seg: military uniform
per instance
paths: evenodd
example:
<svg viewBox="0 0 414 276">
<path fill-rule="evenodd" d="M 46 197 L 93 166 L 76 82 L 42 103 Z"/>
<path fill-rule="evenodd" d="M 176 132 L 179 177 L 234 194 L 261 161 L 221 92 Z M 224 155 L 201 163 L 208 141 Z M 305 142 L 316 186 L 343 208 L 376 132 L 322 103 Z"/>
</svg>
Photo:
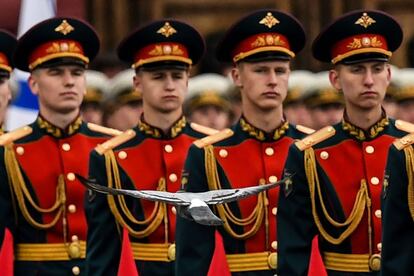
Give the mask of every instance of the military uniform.
<svg viewBox="0 0 414 276">
<path fill-rule="evenodd" d="M 76 174 L 87 176 L 89 153 L 97 144 L 104 142 L 109 135 L 119 134 L 119 132 L 91 124 L 86 124 L 78 117 L 65 129 L 58 128 L 50 123 L 40 114 L 34 123 L 0 136 L 1 151 L 0 166 L 0 230 L 2 238 L 5 226 L 10 229 L 14 237 L 15 260 L 14 275 L 78 275 L 83 272 L 86 242 L 86 221 L 83 205 L 85 190 L 76 178 Z M 42 67 L 55 66 L 59 64 L 77 64 L 84 66 L 94 57 L 98 50 L 99 40 L 91 27 L 82 21 L 69 18 L 54 18 L 39 23 L 22 36 L 18 43 L 14 60 L 17 68 L 27 71 Z"/>
<path fill-rule="evenodd" d="M 175 255 L 175 208 L 162 203 L 157 203 L 129 198 L 92 194 L 89 198 L 87 209 L 89 230 L 88 234 L 87 271 L 89 275 L 115 275 L 119 269 L 122 237 L 122 228 L 127 229 L 136 266 L 140 275 L 173 275 Z M 186 154 L 192 142 L 204 135 L 192 128 L 184 117 L 179 118 L 166 133 L 146 122 L 144 113 L 138 126 L 131 129 L 98 147 L 91 153 L 90 176 L 96 179 L 99 184 L 117 188 L 145 190 L 159 190 L 175 192 L 179 189 Z M 118 49 L 119 58 L 131 64 L 137 70 L 156 70 L 163 68 L 184 70 L 201 58 L 204 46 L 202 38 L 195 29 L 184 23 L 174 20 L 154 22 L 134 32 L 121 43 Z"/>
<path fill-rule="evenodd" d="M 185 175 L 182 180 L 184 189 L 189 192 L 199 192 L 229 188 L 238 188 L 275 182 L 281 177 L 289 146 L 296 140 L 305 134 L 284 120 L 272 133 L 267 133 L 250 124 L 247 118 L 243 117 L 232 128 L 232 132 L 221 132 L 203 139 L 190 148 L 185 167 Z M 276 239 L 276 221 L 278 189 L 274 189 L 259 195 L 233 203 L 216 206 L 214 211 L 224 222 L 223 226 L 217 228 L 222 235 L 229 270 L 234 275 L 273 275 L 276 271 L 278 241 Z M 256 11 L 242 19 L 229 30 L 218 49 L 217 56 L 224 61 L 251 61 L 288 60 L 303 47 L 305 39 L 303 29 L 295 19 L 284 13 L 274 10 Z M 216 228 L 200 225 L 194 222 L 179 218 L 177 224 L 177 260 L 176 271 L 177 275 L 207 274 L 214 250 Z M 290 43 L 290 48 L 285 48 Z"/>
<path fill-rule="evenodd" d="M 346 114 L 340 123 L 321 129 L 291 146 L 286 163 L 284 176 L 292 175 L 292 183 L 286 184 L 281 190 L 279 201 L 278 224 L 278 235 L 280 255 L 279 262 L 279 275 L 306 275 L 308 269 L 311 243 L 313 236 L 318 235 L 320 251 L 329 275 L 378 275 L 381 263 L 381 204 L 380 199 L 388 149 L 395 138 L 403 136 L 414 127 L 406 122 L 390 120 L 383 111 L 381 119 L 365 131 L 350 123 Z M 317 59 L 335 64 L 353 64 L 366 61 L 386 62 L 391 53 L 398 48 L 402 39 L 402 31 L 397 22 L 386 14 L 376 11 L 354 11 L 340 18 L 322 32 L 313 44 L 314 55 Z"/>
<path fill-rule="evenodd" d="M 413 134 L 410 134 L 394 142 L 389 151 L 385 175 L 383 191 L 383 222 L 382 245 L 382 260 L 381 275 L 410 275 L 414 270 L 414 265 L 413 261 L 414 257 L 414 202 L 413 171 L 413 162 L 414 158 L 412 145 L 414 140 Z"/>
</svg>

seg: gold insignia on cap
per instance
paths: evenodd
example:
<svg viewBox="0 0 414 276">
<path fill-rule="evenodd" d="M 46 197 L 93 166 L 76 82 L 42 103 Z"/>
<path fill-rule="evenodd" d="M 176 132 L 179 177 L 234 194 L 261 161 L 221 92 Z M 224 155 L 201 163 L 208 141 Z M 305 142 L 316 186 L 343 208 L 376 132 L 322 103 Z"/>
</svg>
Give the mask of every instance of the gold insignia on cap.
<svg viewBox="0 0 414 276">
<path fill-rule="evenodd" d="M 380 47 L 382 46 L 382 42 L 375 36 L 371 37 L 363 37 L 362 39 L 354 38 L 352 42 L 347 45 L 347 48 L 352 49 L 357 49 L 367 47 Z"/>
<path fill-rule="evenodd" d="M 55 29 L 56 32 L 59 32 L 63 34 L 64 35 L 66 35 L 74 30 L 74 27 L 69 24 L 66 20 L 63 20 L 61 24 L 57 27 Z"/>
<path fill-rule="evenodd" d="M 372 24 L 377 22 L 376 21 L 370 17 L 368 16 L 366 12 L 362 13 L 364 14 L 354 23 L 362 26 L 365 28 L 366 28 Z"/>
<path fill-rule="evenodd" d="M 266 17 L 263 18 L 259 23 L 264 25 L 268 27 L 269 29 L 276 25 L 277 24 L 281 22 L 275 18 L 272 14 L 271 12 L 268 12 L 266 16 Z"/>
<path fill-rule="evenodd" d="M 170 24 L 169 22 L 165 22 L 164 26 L 160 28 L 157 32 L 158 33 L 168 38 L 170 36 L 177 32 Z"/>
</svg>

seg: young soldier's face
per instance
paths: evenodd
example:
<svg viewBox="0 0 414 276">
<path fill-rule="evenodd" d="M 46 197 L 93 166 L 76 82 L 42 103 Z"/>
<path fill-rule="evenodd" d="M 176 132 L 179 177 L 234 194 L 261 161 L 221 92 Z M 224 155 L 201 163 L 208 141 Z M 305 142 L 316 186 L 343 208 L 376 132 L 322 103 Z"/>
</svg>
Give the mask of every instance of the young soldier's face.
<svg viewBox="0 0 414 276">
<path fill-rule="evenodd" d="M 335 69 L 331 70 L 329 76 L 332 84 L 336 89 L 344 91 L 343 92 L 347 109 L 351 108 L 366 109 L 372 109 L 381 105 L 385 96 L 386 90 L 390 82 L 391 73 L 390 72 L 390 68 L 388 64 L 384 62 L 364 62 L 351 65 L 337 65 Z"/>
<path fill-rule="evenodd" d="M 260 109 L 269 110 L 282 106 L 283 101 L 287 95 L 288 85 L 288 80 L 290 72 L 290 61 L 265 61 L 263 62 L 249 63 L 243 62 L 237 65 L 237 67 L 233 69 L 232 74 L 233 80 L 236 86 L 240 87 L 242 95 L 243 107 L 250 106 L 255 106 Z"/>
<path fill-rule="evenodd" d="M 172 69 L 162 69 L 151 71 L 140 70 L 134 78 L 134 84 L 136 89 L 142 92 L 144 111 L 152 110 L 163 113 L 167 113 L 179 110 L 181 110 L 184 99 L 187 92 L 188 86 L 189 73 L 188 70 Z"/>
<path fill-rule="evenodd" d="M 11 92 L 9 84 L 9 79 L 6 77 L 0 77 L 0 124 L 4 123 L 4 117 L 9 103 L 11 99 Z"/>
<path fill-rule="evenodd" d="M 64 114 L 79 110 L 86 88 L 86 83 L 84 74 L 85 70 L 83 67 L 74 65 L 64 65 L 47 68 L 43 68 L 35 69 L 29 77 L 29 84 L 31 89 L 34 94 L 38 95 L 39 99 L 40 112 L 44 111 L 50 113 L 59 113 Z"/>
</svg>

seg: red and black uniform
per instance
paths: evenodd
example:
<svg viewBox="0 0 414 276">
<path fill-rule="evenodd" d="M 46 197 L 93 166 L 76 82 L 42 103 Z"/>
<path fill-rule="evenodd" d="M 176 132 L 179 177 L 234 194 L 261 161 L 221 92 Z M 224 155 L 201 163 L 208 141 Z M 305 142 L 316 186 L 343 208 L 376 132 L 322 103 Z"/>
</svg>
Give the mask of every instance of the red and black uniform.
<svg viewBox="0 0 414 276">
<path fill-rule="evenodd" d="M 87 212 L 89 227 L 88 237 L 87 270 L 88 275 L 116 275 L 119 266 L 122 238 L 122 226 L 128 230 L 134 258 L 140 275 L 174 275 L 175 245 L 175 226 L 176 212 L 175 208 L 164 204 L 130 198 L 108 196 L 99 194 L 92 194 L 89 199 L 87 205 Z M 181 185 L 180 181 L 187 151 L 193 141 L 204 136 L 191 128 L 182 116 L 171 128 L 167 133 L 142 121 L 136 128 L 127 131 L 118 137 L 124 137 L 122 142 L 116 142 L 116 138 L 107 142 L 108 148 L 102 151 L 98 148 L 91 153 L 90 177 L 96 179 L 99 184 L 124 189 L 178 191 Z"/>
<path fill-rule="evenodd" d="M 292 175 L 292 183 L 286 184 L 281 191 L 279 201 L 278 224 L 278 235 L 280 255 L 279 262 L 279 275 L 307 275 L 312 239 L 316 233 L 319 238 L 319 248 L 329 275 L 367 274 L 372 275 L 379 274 L 381 258 L 381 194 L 388 149 L 395 138 L 404 136 L 406 132 L 397 128 L 401 122 L 384 117 L 365 132 L 345 120 L 331 127 L 327 127 L 294 144 L 290 149 L 285 169 L 285 176 Z"/>
<path fill-rule="evenodd" d="M 94 131 L 85 123 L 79 117 L 64 130 L 54 126 L 39 116 L 35 122 L 18 130 L 3 135 L 0 139 L 2 143 L 0 165 L 0 240 L 3 240 L 4 231 L 6 227 L 10 229 L 13 235 L 15 247 L 15 261 L 14 270 L 15 275 L 59 275 L 78 274 L 83 272 L 85 253 L 87 227 L 83 204 L 85 192 L 83 185 L 76 179 L 76 174 L 87 176 L 88 170 L 89 153 L 96 145 L 105 141 L 107 136 Z"/>
<path fill-rule="evenodd" d="M 195 146 L 191 146 L 187 159 L 185 169 L 186 174 L 183 178 L 184 189 L 188 192 L 200 192 L 217 189 L 240 188 L 274 182 L 281 178 L 289 147 L 295 140 L 300 138 L 304 135 L 293 126 L 285 122 L 272 133 L 266 133 L 250 124 L 242 117 L 237 125 L 233 126 L 234 135 L 214 144 L 199 148 Z M 277 252 L 276 223 L 275 217 L 278 210 L 278 197 L 279 189 L 273 189 L 259 195 L 233 203 L 216 206 L 215 213 L 224 221 L 224 225 L 217 228 L 222 235 L 229 269 L 235 275 L 273 275 L 276 271 Z M 214 252 L 215 227 L 204 226 L 191 221 L 179 218 L 177 224 L 177 275 L 194 275 L 195 270 L 199 275 L 206 275 Z"/>
</svg>

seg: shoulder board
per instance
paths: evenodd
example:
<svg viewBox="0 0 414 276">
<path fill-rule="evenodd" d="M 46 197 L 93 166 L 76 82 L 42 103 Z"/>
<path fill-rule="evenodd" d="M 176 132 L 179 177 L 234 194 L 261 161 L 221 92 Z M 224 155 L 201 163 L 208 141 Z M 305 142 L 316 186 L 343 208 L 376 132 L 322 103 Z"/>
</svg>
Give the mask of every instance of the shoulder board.
<svg viewBox="0 0 414 276">
<path fill-rule="evenodd" d="M 296 125 L 296 129 L 299 130 L 299 131 L 309 135 L 310 134 L 314 133 L 315 131 L 314 129 L 306 127 L 307 126 L 300 125 Z"/>
<path fill-rule="evenodd" d="M 87 127 L 91 130 L 97 132 L 111 136 L 116 136 L 121 134 L 123 132 L 121 131 L 116 129 L 110 128 L 105 127 L 97 124 L 91 123 L 87 123 Z"/>
<path fill-rule="evenodd" d="M 29 126 L 25 126 L 4 134 L 0 136 L 0 146 L 4 146 L 28 135 L 32 133 L 33 129 Z"/>
<path fill-rule="evenodd" d="M 206 135 L 211 135 L 215 134 L 219 132 L 220 131 L 209 127 L 208 127 L 195 123 L 191 122 L 193 123 L 190 123 L 191 128 L 198 132 L 199 132 Z"/>
<path fill-rule="evenodd" d="M 410 133 L 413 133 L 414 131 L 414 124 L 410 123 L 406 121 L 400 120 L 396 120 L 395 123 L 396 128 L 403 131 Z"/>
<path fill-rule="evenodd" d="M 203 148 L 204 147 L 215 143 L 225 139 L 232 136 L 233 135 L 233 131 L 232 130 L 227 128 L 212 135 L 204 137 L 204 138 L 194 141 L 193 144 L 199 148 Z"/>
<path fill-rule="evenodd" d="M 95 151 L 99 153 L 97 154 L 103 155 L 106 151 L 111 150 L 116 147 L 135 137 L 136 133 L 136 132 L 131 129 L 129 129 L 119 135 L 112 138 L 104 142 L 105 143 L 100 144 L 95 147 Z"/>
<path fill-rule="evenodd" d="M 327 126 L 302 139 L 294 143 L 298 147 L 298 149 L 302 151 L 313 146 L 314 145 L 319 143 L 331 137 L 335 134 L 335 129 L 331 126 Z"/>
<path fill-rule="evenodd" d="M 399 150 L 401 150 L 408 146 L 413 144 L 414 142 L 414 133 L 411 133 L 401 138 L 397 139 L 393 142 L 393 145 Z"/>
</svg>

